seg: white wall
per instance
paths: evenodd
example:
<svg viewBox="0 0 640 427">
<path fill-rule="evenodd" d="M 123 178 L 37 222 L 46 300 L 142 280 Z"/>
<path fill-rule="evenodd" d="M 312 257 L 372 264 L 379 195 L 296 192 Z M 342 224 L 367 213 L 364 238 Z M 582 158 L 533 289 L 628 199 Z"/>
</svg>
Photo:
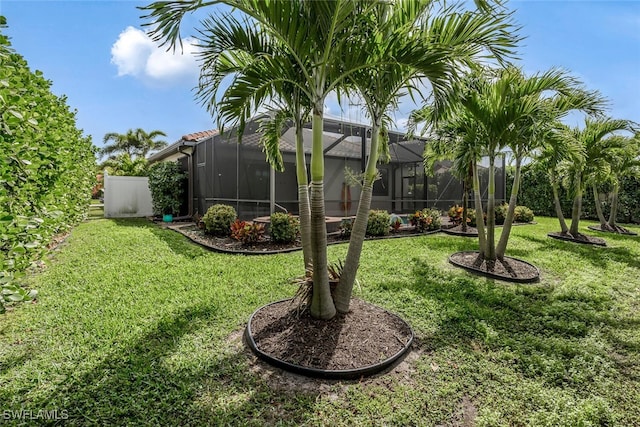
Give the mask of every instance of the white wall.
<svg viewBox="0 0 640 427">
<path fill-rule="evenodd" d="M 104 178 L 104 217 L 109 218 L 144 217 L 153 215 L 152 200 L 147 177 L 114 176 L 110 176 L 105 173 Z"/>
</svg>

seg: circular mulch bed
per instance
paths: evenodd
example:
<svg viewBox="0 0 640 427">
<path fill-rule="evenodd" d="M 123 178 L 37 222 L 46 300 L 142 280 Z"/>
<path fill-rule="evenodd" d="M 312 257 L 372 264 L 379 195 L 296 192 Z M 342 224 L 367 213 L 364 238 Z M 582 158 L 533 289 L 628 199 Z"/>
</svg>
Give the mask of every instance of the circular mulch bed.
<svg viewBox="0 0 640 427">
<path fill-rule="evenodd" d="M 458 236 L 467 237 L 478 237 L 478 231 L 476 228 L 468 226 L 466 231 L 463 232 L 461 224 L 451 228 L 443 228 L 442 231 L 447 234 Z"/>
<path fill-rule="evenodd" d="M 268 304 L 256 310 L 249 320 L 245 333 L 248 345 L 259 357 L 273 365 L 286 370 L 313 377 L 351 379 L 375 374 L 389 368 L 407 352 L 413 340 L 413 333 L 409 325 L 397 316 L 381 308 L 358 299 L 352 299 L 350 307 L 350 312 L 346 314 L 337 314 L 332 320 L 320 320 L 312 318 L 307 310 L 298 315 L 296 305 L 291 299 Z"/>
<path fill-rule="evenodd" d="M 528 283 L 537 282 L 540 276 L 539 271 L 535 266 L 525 261 L 505 256 L 503 260 L 489 261 L 480 256 L 479 251 L 464 251 L 452 254 L 448 259 L 453 265 L 467 270 L 473 273 L 482 275 L 488 277 L 515 283 Z"/>
<path fill-rule="evenodd" d="M 567 241 L 575 243 L 600 246 L 605 246 L 607 245 L 605 240 L 601 238 L 584 235 L 582 234 L 572 235 L 568 233 L 556 232 L 551 232 L 546 235 L 552 238 L 559 240 Z"/>
<path fill-rule="evenodd" d="M 615 228 L 602 228 L 600 224 L 596 225 L 592 225 L 588 226 L 589 229 L 595 231 L 616 234 L 632 236 L 636 236 L 639 234 L 637 233 L 629 230 L 623 227 L 619 226 L 615 226 Z"/>
</svg>

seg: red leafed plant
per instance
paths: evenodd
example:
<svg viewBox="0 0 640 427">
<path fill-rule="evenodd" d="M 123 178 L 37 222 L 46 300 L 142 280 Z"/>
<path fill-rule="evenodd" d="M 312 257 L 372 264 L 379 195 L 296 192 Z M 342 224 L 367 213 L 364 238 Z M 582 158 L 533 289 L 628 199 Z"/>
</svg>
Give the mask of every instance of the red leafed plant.
<svg viewBox="0 0 640 427">
<path fill-rule="evenodd" d="M 243 243 L 244 244 L 248 244 L 258 242 L 262 237 L 265 231 L 265 228 L 263 224 L 256 223 L 238 220 L 235 220 L 231 225 L 231 237 Z"/>
</svg>

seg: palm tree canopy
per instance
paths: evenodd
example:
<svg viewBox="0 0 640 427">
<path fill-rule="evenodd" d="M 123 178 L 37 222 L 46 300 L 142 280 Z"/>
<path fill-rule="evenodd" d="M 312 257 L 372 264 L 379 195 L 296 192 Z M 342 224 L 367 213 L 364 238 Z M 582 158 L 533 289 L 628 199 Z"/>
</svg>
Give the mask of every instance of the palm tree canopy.
<svg viewBox="0 0 640 427">
<path fill-rule="evenodd" d="M 131 158 L 145 158 L 149 152 L 163 148 L 167 146 L 167 142 L 156 139 L 161 136 L 167 136 L 164 132 L 157 130 L 147 132 L 140 128 L 134 129 L 129 129 L 126 134 L 121 134 L 113 132 L 107 133 L 103 139 L 105 146 L 99 151 L 102 156 L 112 156 L 120 154 L 126 154 Z"/>
</svg>

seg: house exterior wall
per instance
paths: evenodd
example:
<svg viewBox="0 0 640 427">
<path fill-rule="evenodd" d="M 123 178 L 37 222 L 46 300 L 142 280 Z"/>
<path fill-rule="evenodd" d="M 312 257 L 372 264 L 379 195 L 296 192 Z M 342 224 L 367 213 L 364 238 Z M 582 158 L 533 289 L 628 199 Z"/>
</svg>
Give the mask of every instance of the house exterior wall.
<svg viewBox="0 0 640 427">
<path fill-rule="evenodd" d="M 111 176 L 105 173 L 104 178 L 104 217 L 111 218 L 144 217 L 153 216 L 152 200 L 147 177 Z"/>
</svg>

